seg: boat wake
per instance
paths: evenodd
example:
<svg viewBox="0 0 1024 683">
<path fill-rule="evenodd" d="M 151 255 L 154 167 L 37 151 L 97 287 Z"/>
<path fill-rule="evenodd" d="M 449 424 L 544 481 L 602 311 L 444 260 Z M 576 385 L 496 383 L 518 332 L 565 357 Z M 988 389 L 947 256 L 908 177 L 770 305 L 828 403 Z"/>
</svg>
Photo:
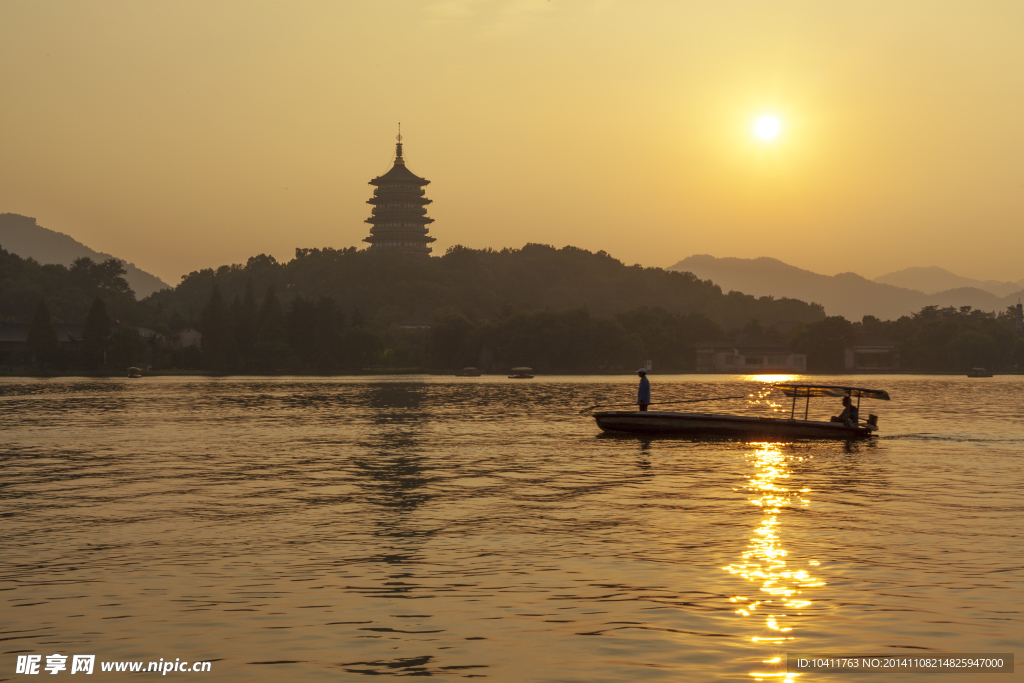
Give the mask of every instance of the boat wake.
<svg viewBox="0 0 1024 683">
<path fill-rule="evenodd" d="M 958 443 L 984 443 L 1007 444 L 1024 444 L 1024 438 L 1018 437 L 997 438 L 983 437 L 958 436 L 937 434 L 920 433 L 916 434 L 900 434 L 880 436 L 876 437 L 879 440 L 904 440 L 927 441 L 949 442 Z"/>
</svg>

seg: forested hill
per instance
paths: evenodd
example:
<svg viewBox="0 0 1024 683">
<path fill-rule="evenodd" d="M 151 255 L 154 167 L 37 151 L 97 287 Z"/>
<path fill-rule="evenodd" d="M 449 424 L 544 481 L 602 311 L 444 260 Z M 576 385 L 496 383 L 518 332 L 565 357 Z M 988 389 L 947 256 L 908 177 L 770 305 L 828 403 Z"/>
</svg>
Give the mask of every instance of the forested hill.
<svg viewBox="0 0 1024 683">
<path fill-rule="evenodd" d="M 517 311 L 588 309 L 592 315 L 611 316 L 641 307 L 660 307 L 671 313 L 701 313 L 727 330 L 739 328 L 755 319 L 765 326 L 781 320 L 812 322 L 824 318 L 822 306 L 791 299 L 756 298 L 736 292 L 725 294 L 712 281 L 702 281 L 690 273 L 626 265 L 604 252 L 594 253 L 573 247 L 556 248 L 539 244 L 528 244 L 521 249 L 483 250 L 454 247 L 440 258 L 418 259 L 396 253 L 375 253 L 349 249 L 297 249 L 295 259 L 283 264 L 265 255 L 250 258 L 247 263 L 189 273 L 175 289 L 155 293 L 144 302 L 163 312 L 175 310 L 191 322 L 197 321 L 216 284 L 226 301 L 243 294 L 250 277 L 258 297 L 272 285 L 285 303 L 296 296 L 333 298 L 350 320 L 381 329 L 415 315 L 437 318 L 460 313 L 471 319 L 496 319 Z"/>
<path fill-rule="evenodd" d="M 16 254 L 26 259 L 31 258 L 41 264 L 59 264 L 70 268 L 76 259 L 87 258 L 98 264 L 115 257 L 92 249 L 68 235 L 39 226 L 34 218 L 11 213 L 0 213 L 0 243 L 10 254 Z M 139 298 L 170 286 L 157 277 L 137 267 L 132 263 L 124 262 L 124 277 Z"/>
<path fill-rule="evenodd" d="M 41 264 L 33 259 L 25 259 L 0 247 L 0 323 L 28 323 L 41 299 L 45 300 L 55 323 L 82 324 L 96 295 L 103 298 L 110 313 L 117 319 L 136 322 L 147 312 L 136 300 L 127 280 L 125 263 L 113 257 L 98 263 L 87 257 L 79 257 L 68 267 L 58 264 Z"/>
</svg>

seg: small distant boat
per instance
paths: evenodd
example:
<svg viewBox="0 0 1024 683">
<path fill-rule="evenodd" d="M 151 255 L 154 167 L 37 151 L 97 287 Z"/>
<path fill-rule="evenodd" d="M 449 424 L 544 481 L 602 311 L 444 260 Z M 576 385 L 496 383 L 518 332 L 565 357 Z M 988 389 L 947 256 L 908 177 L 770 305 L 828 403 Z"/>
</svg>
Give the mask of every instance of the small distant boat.
<svg viewBox="0 0 1024 683">
<path fill-rule="evenodd" d="M 532 368 L 526 367 L 517 367 L 511 369 L 509 377 L 511 379 L 529 379 L 534 377 Z"/>
<path fill-rule="evenodd" d="M 967 377 L 976 378 L 992 377 L 995 376 L 984 368 L 973 368 L 967 373 Z"/>
<path fill-rule="evenodd" d="M 849 425 L 835 419 L 828 421 L 807 420 L 810 397 L 856 397 L 858 409 L 861 397 L 890 401 L 888 393 L 880 390 L 830 385 L 783 384 L 776 386 L 793 399 L 790 418 L 753 417 L 710 413 L 685 413 L 662 411 L 605 411 L 593 413 L 599 428 L 606 432 L 678 435 L 746 440 L 814 440 L 823 439 L 852 440 L 869 438 L 877 429 L 877 415 L 870 415 L 863 424 Z M 797 398 L 806 398 L 805 417 L 799 420 L 795 415 Z"/>
<path fill-rule="evenodd" d="M 128 378 L 142 378 L 142 369 L 135 367 L 128 367 Z"/>
<path fill-rule="evenodd" d="M 478 377 L 482 375 L 481 371 L 474 367 L 466 367 L 460 372 L 455 374 L 458 377 Z"/>
</svg>

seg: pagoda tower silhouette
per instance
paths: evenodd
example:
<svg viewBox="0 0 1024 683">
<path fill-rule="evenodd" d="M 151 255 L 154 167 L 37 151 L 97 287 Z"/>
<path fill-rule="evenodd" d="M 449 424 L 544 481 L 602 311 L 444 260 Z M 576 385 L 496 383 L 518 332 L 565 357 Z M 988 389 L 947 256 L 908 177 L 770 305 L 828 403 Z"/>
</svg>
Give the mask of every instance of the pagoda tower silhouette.
<svg viewBox="0 0 1024 683">
<path fill-rule="evenodd" d="M 407 168 L 403 156 L 402 138 L 399 124 L 394 165 L 387 173 L 372 180 L 368 184 L 375 186 L 374 196 L 366 202 L 374 206 L 370 217 L 365 222 L 371 224 L 370 234 L 363 241 L 369 243 L 368 251 L 384 251 L 403 252 L 428 257 L 432 250 L 429 244 L 436 239 L 428 235 L 429 230 L 426 226 L 434 221 L 426 216 L 426 206 L 433 201 L 426 198 L 423 188 L 431 182 L 416 175 Z"/>
</svg>

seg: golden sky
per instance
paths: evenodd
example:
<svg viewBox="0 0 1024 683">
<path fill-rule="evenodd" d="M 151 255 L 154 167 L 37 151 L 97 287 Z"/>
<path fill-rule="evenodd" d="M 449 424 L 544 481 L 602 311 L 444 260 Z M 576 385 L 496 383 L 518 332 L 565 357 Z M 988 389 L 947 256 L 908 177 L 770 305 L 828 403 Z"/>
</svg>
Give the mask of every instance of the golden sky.
<svg viewBox="0 0 1024 683">
<path fill-rule="evenodd" d="M 22 214 L 174 282 L 191 270 L 237 262 L 262 251 L 289 260 L 297 247 L 365 245 L 371 178 L 388 170 L 399 120 L 410 170 L 429 179 L 435 255 L 454 244 L 497 248 L 539 242 L 606 251 L 628 263 L 665 267 L 691 254 L 746 257 L 771 256 L 821 273 L 853 271 L 869 277 L 910 266 L 938 265 L 971 278 L 1017 280 L 1024 269 L 1024 2 L 919 0 L 752 1 L 464 0 L 353 2 L 182 1 L 0 1 L 0 210 Z M 778 116 L 782 132 L 770 143 L 753 135 L 754 120 L 765 112 Z"/>
</svg>

